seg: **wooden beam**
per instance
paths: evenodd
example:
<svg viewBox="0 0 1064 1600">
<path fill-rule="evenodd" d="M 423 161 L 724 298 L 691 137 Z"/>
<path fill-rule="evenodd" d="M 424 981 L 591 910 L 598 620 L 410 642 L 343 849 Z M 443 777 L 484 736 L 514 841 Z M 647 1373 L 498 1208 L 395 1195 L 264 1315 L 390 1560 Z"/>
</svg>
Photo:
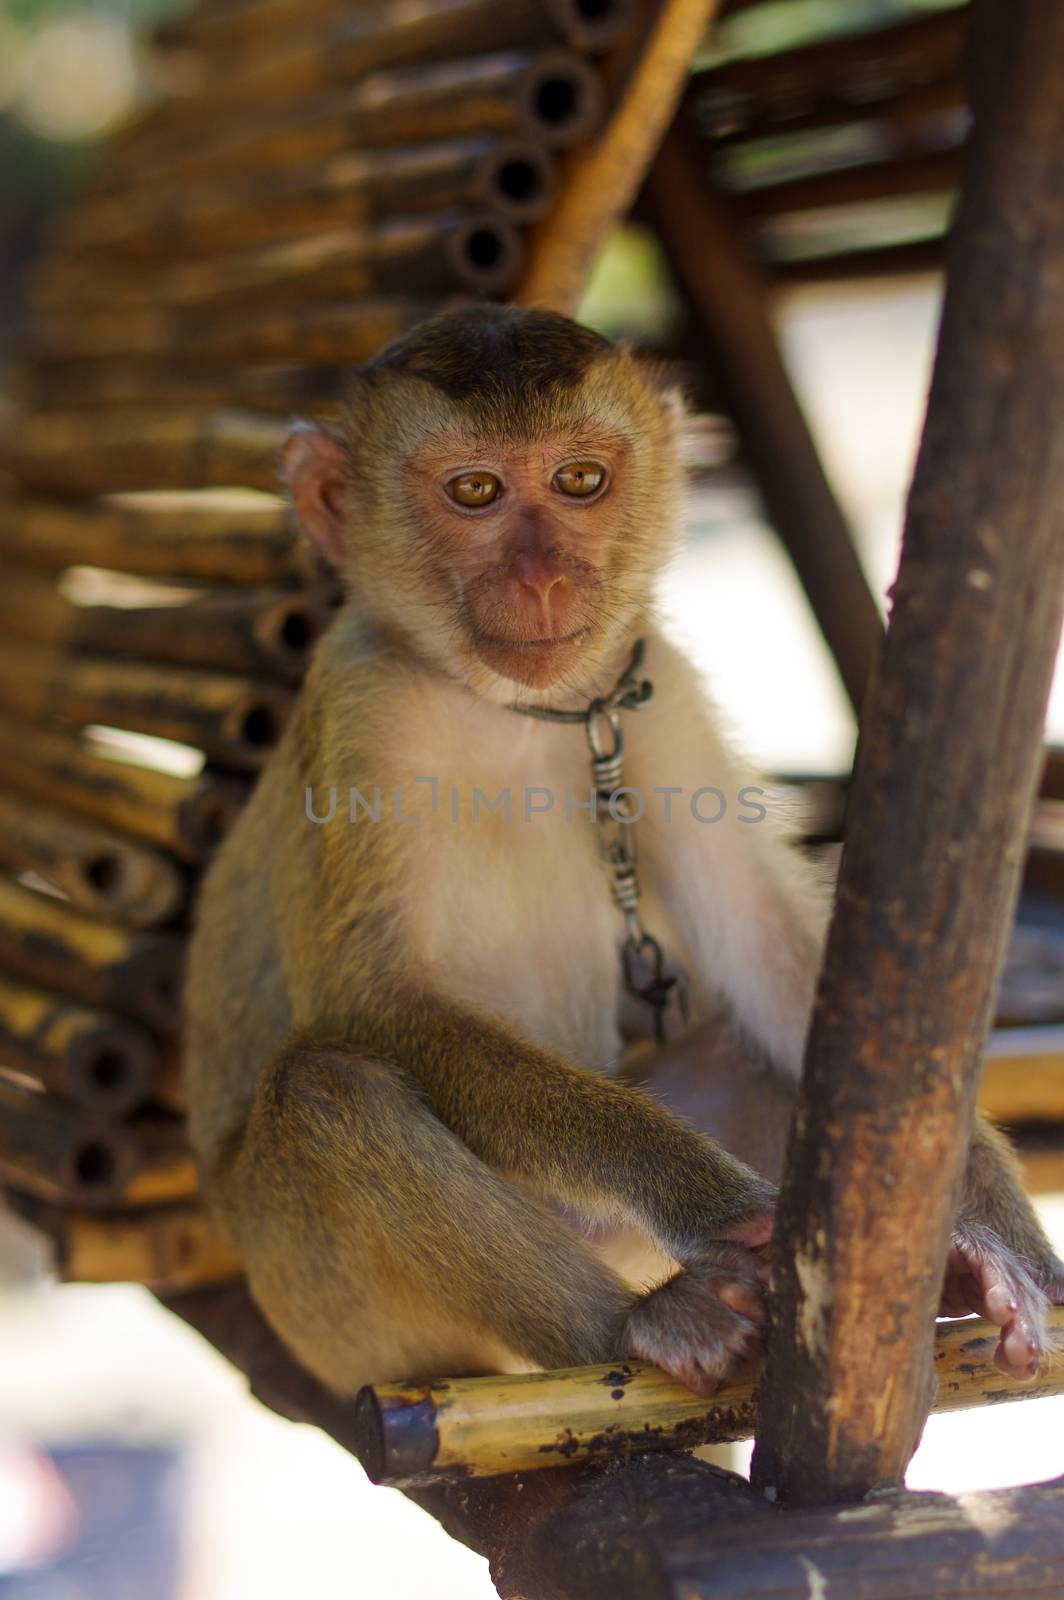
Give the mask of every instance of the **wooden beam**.
<svg viewBox="0 0 1064 1600">
<path fill-rule="evenodd" d="M 677 119 L 658 152 L 645 189 L 644 207 L 664 249 L 676 284 L 688 307 L 696 351 L 717 382 L 753 469 L 768 513 L 793 562 L 855 710 L 859 712 L 883 631 L 878 609 L 856 553 L 848 525 L 824 473 L 807 424 L 783 364 L 767 311 L 767 292 L 724 201 L 713 192 L 699 142 L 685 119 Z"/>
<path fill-rule="evenodd" d="M 981 1056 L 1019 883 L 1025 835 L 1043 761 L 1042 722 L 1060 632 L 1064 578 L 1064 455 L 1058 439 L 1064 391 L 1064 109 L 1057 68 L 1064 57 L 1064 12 L 1055 0 L 987 0 L 974 10 L 975 124 L 949 256 L 943 319 L 926 425 L 909 505 L 892 620 L 861 736 L 836 908 L 811 1032 L 796 1127 L 783 1184 L 774 1258 L 777 1310 L 762 1393 L 755 1480 L 790 1502 L 822 1504 L 859 1497 L 872 1485 L 900 1479 L 921 1431 L 930 1399 L 932 1327 L 972 1124 Z"/>
</svg>

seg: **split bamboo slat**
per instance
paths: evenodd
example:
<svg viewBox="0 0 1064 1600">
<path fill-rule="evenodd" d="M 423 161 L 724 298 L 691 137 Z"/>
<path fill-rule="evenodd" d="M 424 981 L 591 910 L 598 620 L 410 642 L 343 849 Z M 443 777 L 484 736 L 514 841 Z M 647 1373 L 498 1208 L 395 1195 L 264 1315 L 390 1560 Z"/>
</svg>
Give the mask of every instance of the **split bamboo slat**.
<svg viewBox="0 0 1064 1600">
<path fill-rule="evenodd" d="M 662 1449 L 684 1449 L 750 1437 L 754 1427 L 759 1369 L 753 1363 L 740 1370 L 711 1400 L 698 1397 L 657 1368 L 636 1362 L 523 1375 L 450 1379 L 432 1383 L 383 1383 L 361 1390 L 356 1401 L 356 1452 L 372 1482 L 397 1485 L 529 1471 Z M 938 1390 L 934 1410 L 942 1412 L 1036 1395 L 1042 1397 L 1064 1394 L 1064 1354 L 1047 1356 L 1033 1385 L 1021 1386 L 1000 1374 L 993 1360 L 1000 1329 L 977 1319 L 939 1323 L 934 1353 Z M 1064 1335 L 1064 1307 L 1051 1312 L 1053 1330 Z"/>
</svg>

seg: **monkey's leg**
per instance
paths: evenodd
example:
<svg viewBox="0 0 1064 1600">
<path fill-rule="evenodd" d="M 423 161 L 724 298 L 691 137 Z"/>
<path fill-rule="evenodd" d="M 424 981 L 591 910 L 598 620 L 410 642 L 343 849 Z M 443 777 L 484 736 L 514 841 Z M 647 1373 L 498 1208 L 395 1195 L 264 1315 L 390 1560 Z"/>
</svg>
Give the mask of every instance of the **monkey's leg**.
<svg viewBox="0 0 1064 1600">
<path fill-rule="evenodd" d="M 709 1390 L 729 1358 L 746 1350 L 756 1337 L 754 1286 L 745 1253 L 727 1245 L 690 1280 L 685 1296 L 663 1303 L 661 1290 L 642 1296 L 627 1287 L 545 1211 L 483 1165 L 435 1116 L 406 1074 L 387 1063 L 336 1048 L 291 1049 L 266 1072 L 239 1146 L 208 1178 L 209 1200 L 238 1244 L 256 1300 L 300 1360 L 337 1393 L 351 1394 L 363 1383 L 401 1376 L 435 1376 L 527 1366 L 570 1366 L 636 1354 L 673 1356 L 671 1371 L 690 1374 Z"/>
</svg>

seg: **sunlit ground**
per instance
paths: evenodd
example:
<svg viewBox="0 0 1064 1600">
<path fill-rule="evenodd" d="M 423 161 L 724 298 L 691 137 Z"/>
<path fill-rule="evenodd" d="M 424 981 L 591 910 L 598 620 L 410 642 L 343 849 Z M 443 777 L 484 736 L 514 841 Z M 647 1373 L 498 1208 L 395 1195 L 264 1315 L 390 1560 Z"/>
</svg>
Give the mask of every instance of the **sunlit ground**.
<svg viewBox="0 0 1064 1600">
<path fill-rule="evenodd" d="M 371 1489 L 352 1459 L 314 1431 L 285 1424 L 246 1398 L 241 1380 L 202 1342 L 137 1289 L 63 1287 L 32 1279 L 33 1253 L 19 1224 L 0 1238 L 0 1263 L 7 1262 L 11 1285 L 0 1297 L 0 1429 L 23 1441 L 177 1442 L 185 1453 L 181 1576 L 176 1600 L 424 1600 L 479 1600 L 493 1594 L 484 1566 L 396 1493 Z M 787 564 L 746 495 L 700 496 L 693 508 L 691 542 L 668 586 L 667 607 L 713 680 L 718 700 L 745 747 L 763 764 L 790 771 L 842 771 L 851 759 L 853 729 L 849 711 Z M 936 307 L 929 287 L 913 286 L 805 296 L 792 304 L 784 324 L 785 342 L 831 474 L 856 526 L 864 560 L 880 594 L 893 576 L 901 503 L 918 425 Z M 932 1420 L 909 1477 L 913 1486 L 957 1490 L 1037 1480 L 1064 1471 L 1064 1400 L 999 1407 Z M 3 1580 L 4 1563 L 18 1547 L 19 1531 L 10 1501 L 7 1522 L 0 1510 L 0 1594 L 13 1600 L 104 1600 L 102 1591 L 58 1579 Z M 1064 1198 L 1043 1207 L 1059 1246 L 1064 1246 Z M 1064 738 L 1064 687 L 1059 676 L 1050 727 Z M 131 1600 L 168 1600 L 168 1594 L 133 1592 Z"/>
</svg>

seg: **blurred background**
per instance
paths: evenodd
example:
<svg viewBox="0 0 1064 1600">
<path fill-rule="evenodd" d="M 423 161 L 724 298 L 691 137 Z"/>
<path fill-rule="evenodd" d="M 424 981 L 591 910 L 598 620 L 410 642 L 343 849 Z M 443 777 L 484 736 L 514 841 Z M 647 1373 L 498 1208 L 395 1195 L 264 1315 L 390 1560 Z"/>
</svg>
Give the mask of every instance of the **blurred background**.
<svg viewBox="0 0 1064 1600">
<path fill-rule="evenodd" d="M 139 1288 L 56 1285 L 37 1235 L 15 1217 L 0 1216 L 0 1600 L 283 1600 L 356 1596 L 371 1600 L 478 1600 L 494 1593 L 483 1564 L 396 1493 L 370 1487 L 355 1462 L 323 1435 L 279 1420 L 247 1397 L 243 1381 L 207 1345 Z M 743 477 L 722 471 L 692 493 L 688 543 L 667 584 L 665 608 L 705 670 L 736 736 L 760 764 L 773 772 L 844 773 L 853 757 L 854 720 L 791 569 Z M 783 348 L 834 488 L 852 521 L 865 568 L 883 598 L 896 566 L 904 494 L 918 437 L 938 310 L 938 280 L 917 276 L 782 291 L 774 302 Z M 153 93 L 153 68 L 142 38 L 155 21 L 176 12 L 165 0 L 101 0 L 78 6 L 56 0 L 2 0 L 0 26 L 0 368 L 18 336 L 21 276 L 46 237 L 49 218 L 98 160 L 103 136 Z M 913 1486 L 954 1490 L 1027 1482 L 1064 1472 L 1064 1399 L 932 1419 L 909 1476 Z M 596 271 L 583 315 L 608 332 L 665 340 L 675 314 L 664 270 L 649 235 L 628 226 L 610 243 Z M 761 10 L 769 48 L 793 25 L 793 7 Z M 1039 1201 L 1047 1224 L 1064 1250 L 1064 1197 L 1050 1194 Z M 1064 675 L 1058 670 L 1049 717 L 1049 736 L 1064 743 Z M 803 5 L 801 16 L 821 31 L 840 5 Z M 869 15 L 888 15 L 901 6 L 868 5 Z"/>
</svg>

